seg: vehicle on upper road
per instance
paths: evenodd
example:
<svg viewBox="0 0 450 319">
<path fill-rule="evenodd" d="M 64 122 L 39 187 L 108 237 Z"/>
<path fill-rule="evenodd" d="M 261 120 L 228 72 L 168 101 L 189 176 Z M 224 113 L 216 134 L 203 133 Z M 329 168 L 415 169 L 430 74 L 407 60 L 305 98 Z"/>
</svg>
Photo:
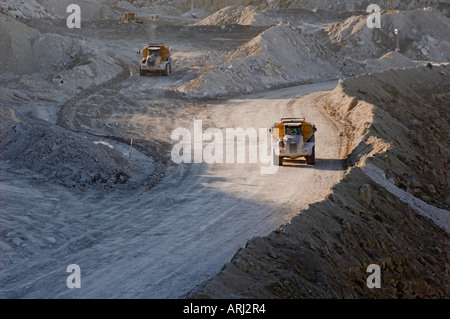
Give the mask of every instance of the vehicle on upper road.
<svg viewBox="0 0 450 319">
<path fill-rule="evenodd" d="M 143 24 L 144 22 L 136 17 L 135 13 L 133 12 L 125 12 L 125 15 L 123 19 L 119 21 L 119 24 L 136 23 Z"/>
</svg>

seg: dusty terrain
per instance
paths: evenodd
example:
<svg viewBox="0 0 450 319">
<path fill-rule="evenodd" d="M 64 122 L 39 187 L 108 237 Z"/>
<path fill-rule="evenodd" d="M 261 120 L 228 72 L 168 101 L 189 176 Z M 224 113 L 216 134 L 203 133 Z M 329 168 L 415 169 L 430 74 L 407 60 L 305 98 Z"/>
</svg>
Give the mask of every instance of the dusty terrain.
<svg viewBox="0 0 450 319">
<path fill-rule="evenodd" d="M 396 11 L 382 13 L 383 28 L 367 29 L 366 1 L 288 1 L 194 1 L 193 9 L 187 1 L 127 1 L 97 0 L 81 1 L 82 28 L 68 29 L 65 20 L 68 1 L 0 1 L 0 290 L 0 298 L 435 298 L 450 297 L 450 221 L 449 160 L 450 42 L 449 3 L 442 1 L 396 3 Z M 282 117 L 303 116 L 317 124 L 316 166 L 306 166 L 303 160 L 289 161 L 274 174 L 260 173 L 271 165 L 260 161 L 241 163 L 173 163 L 170 152 L 177 141 L 170 137 L 177 127 L 194 132 L 194 121 L 202 120 L 202 129 L 267 129 Z M 138 76 L 139 50 L 149 43 L 165 43 L 173 48 L 174 73 L 167 76 Z M 382 289 L 367 289 L 365 268 L 372 263 L 382 267 Z M 82 289 L 68 289 L 66 266 L 77 263 L 82 271 Z M 125 11 L 135 11 L 144 23 L 118 24 Z M 400 53 L 395 53 L 394 27 L 400 30 Z"/>
</svg>

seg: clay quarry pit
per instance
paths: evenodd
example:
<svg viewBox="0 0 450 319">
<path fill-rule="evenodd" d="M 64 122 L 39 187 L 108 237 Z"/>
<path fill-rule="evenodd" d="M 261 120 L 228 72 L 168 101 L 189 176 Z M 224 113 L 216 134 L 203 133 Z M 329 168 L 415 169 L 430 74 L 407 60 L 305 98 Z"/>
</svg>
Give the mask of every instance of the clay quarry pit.
<svg viewBox="0 0 450 319">
<path fill-rule="evenodd" d="M 287 299 L 446 299 L 450 297 L 450 111 L 450 3 L 446 1 L 393 1 L 394 10 L 387 11 L 387 1 L 381 1 L 381 28 L 367 27 L 369 1 L 256 0 L 192 1 L 155 1 L 80 0 L 81 28 L 68 28 L 66 7 L 74 1 L 38 0 L 3 0 L 0 4 L 0 298 L 75 299 L 105 298 L 160 299 L 248 298 Z M 202 129 L 268 128 L 283 117 L 303 117 L 317 125 L 315 166 L 306 165 L 302 160 L 288 161 L 273 174 L 261 174 L 262 163 L 174 163 L 170 155 L 175 143 L 172 134 L 177 127 L 192 131 L 195 119 L 203 124 Z M 168 76 L 139 76 L 140 50 L 149 43 L 162 43 L 173 48 L 173 72 Z M 68 265 L 80 265 L 82 288 L 70 290 L 66 283 Z M 380 267 L 381 288 L 369 289 L 367 266 L 374 264 Z M 125 12 L 134 12 L 144 23 L 119 24 Z M 399 30 L 399 53 L 396 49 L 395 29 Z"/>
</svg>

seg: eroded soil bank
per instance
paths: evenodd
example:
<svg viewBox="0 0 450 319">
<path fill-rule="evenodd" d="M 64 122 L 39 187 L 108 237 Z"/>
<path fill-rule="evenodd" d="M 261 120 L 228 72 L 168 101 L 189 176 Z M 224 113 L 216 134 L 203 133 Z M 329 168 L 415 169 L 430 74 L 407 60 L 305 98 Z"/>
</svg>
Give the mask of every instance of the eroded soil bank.
<svg viewBox="0 0 450 319">
<path fill-rule="evenodd" d="M 349 138 L 346 175 L 332 190 L 326 199 L 312 205 L 267 237 L 255 238 L 236 254 L 231 262 L 225 266 L 219 274 L 190 296 L 194 298 L 440 298 L 450 296 L 450 265 L 448 165 L 449 153 L 448 111 L 450 104 L 449 86 L 450 74 L 448 67 L 419 68 L 389 71 L 346 79 L 324 100 L 324 106 L 342 125 Z M 381 289 L 369 289 L 366 284 L 369 275 L 366 271 L 370 264 L 379 264 L 381 271 Z M 393 186 L 389 191 L 378 182 L 373 181 L 370 169 L 375 167 L 381 170 L 387 183 Z M 428 217 L 424 217 L 416 199 L 421 199 L 420 205 L 431 204 Z M 402 199 L 400 189 L 415 198 L 415 201 Z"/>
</svg>

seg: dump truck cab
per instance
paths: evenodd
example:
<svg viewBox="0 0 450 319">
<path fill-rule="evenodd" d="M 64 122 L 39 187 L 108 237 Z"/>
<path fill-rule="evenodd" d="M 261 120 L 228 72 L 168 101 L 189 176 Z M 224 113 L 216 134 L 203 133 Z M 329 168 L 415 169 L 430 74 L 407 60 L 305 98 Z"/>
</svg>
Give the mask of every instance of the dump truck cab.
<svg viewBox="0 0 450 319">
<path fill-rule="evenodd" d="M 305 118 L 282 118 L 280 122 L 274 124 L 270 130 L 273 138 L 272 151 L 274 163 L 276 165 L 283 165 L 284 158 L 296 159 L 300 157 L 305 157 L 307 165 L 315 165 L 315 138 L 316 126 L 305 121 Z"/>
<path fill-rule="evenodd" d="M 168 76 L 172 72 L 172 68 L 171 49 L 163 45 L 147 45 L 142 51 L 143 57 L 140 63 L 140 75 L 145 75 L 149 73 L 159 73 Z"/>
<path fill-rule="evenodd" d="M 124 18 L 118 22 L 121 24 L 124 24 L 131 23 L 131 22 L 143 24 L 143 21 L 140 20 L 136 18 L 136 16 L 134 12 L 125 12 Z"/>
</svg>

